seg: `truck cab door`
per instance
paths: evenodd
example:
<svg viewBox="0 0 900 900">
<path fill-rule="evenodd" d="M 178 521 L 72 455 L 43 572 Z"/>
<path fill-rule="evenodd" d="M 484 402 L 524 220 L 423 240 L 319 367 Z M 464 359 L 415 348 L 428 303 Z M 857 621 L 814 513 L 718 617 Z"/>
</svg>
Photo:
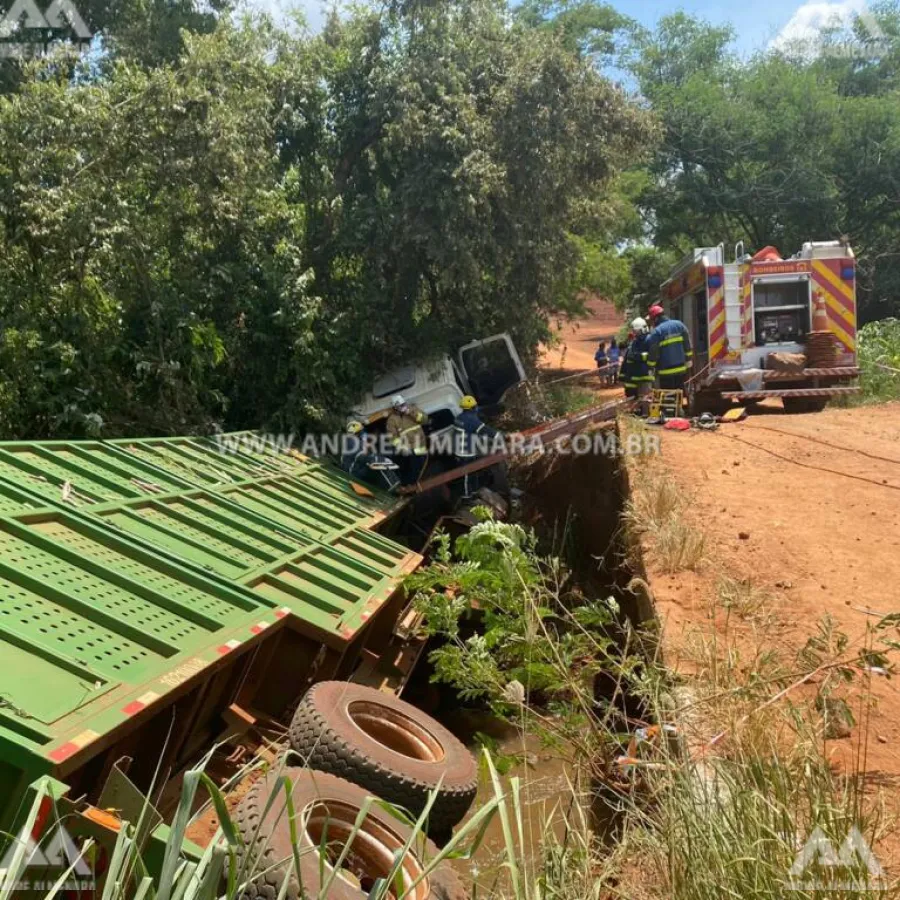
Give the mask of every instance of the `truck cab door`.
<svg viewBox="0 0 900 900">
<path fill-rule="evenodd" d="M 525 371 L 509 333 L 503 333 L 464 345 L 458 352 L 459 366 L 468 383 L 468 389 L 477 400 L 480 406 L 489 407 L 498 405 L 508 390 L 525 380 Z"/>
</svg>

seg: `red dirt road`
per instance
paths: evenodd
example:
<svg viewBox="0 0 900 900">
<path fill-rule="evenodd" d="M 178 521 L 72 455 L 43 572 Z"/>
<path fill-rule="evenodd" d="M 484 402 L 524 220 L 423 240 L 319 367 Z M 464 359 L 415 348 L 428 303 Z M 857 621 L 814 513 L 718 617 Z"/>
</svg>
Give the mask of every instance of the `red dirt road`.
<svg viewBox="0 0 900 900">
<path fill-rule="evenodd" d="M 551 348 L 545 348 L 542 354 L 542 363 L 545 367 L 553 369 L 587 369 L 595 367 L 594 355 L 600 340 L 608 341 L 615 337 L 624 322 L 624 317 L 611 303 L 599 298 L 594 298 L 587 301 L 588 316 L 578 320 L 560 323 L 556 333 L 559 342 Z"/>
<path fill-rule="evenodd" d="M 761 411 L 742 423 L 721 426 L 717 432 L 664 432 L 662 442 L 663 461 L 680 487 L 691 497 L 696 520 L 708 536 L 709 560 L 699 573 L 668 576 L 651 572 L 651 579 L 669 645 L 678 645 L 689 629 L 708 626 L 708 600 L 720 575 L 746 578 L 775 596 L 773 643 L 793 652 L 801 648 L 827 614 L 849 638 L 851 647 L 864 647 L 867 627 L 900 608 L 900 403 L 876 407 L 826 410 L 819 414 L 787 415 L 776 409 Z M 876 674 L 861 673 L 846 697 L 858 722 L 847 739 L 826 741 L 826 751 L 839 771 L 853 771 L 858 753 L 871 789 L 881 789 L 890 812 L 900 814 L 900 684 Z M 877 849 L 894 872 L 900 867 L 900 836 L 896 833 Z M 897 640 L 900 632 L 892 627 L 884 636 Z M 874 701 L 867 713 L 863 701 L 868 695 Z"/>
<path fill-rule="evenodd" d="M 692 497 L 695 514 L 712 543 L 709 569 L 751 579 L 783 599 L 781 614 L 793 638 L 805 640 L 822 616 L 829 613 L 852 640 L 859 640 L 877 617 L 900 610 L 900 403 L 878 407 L 828 410 L 817 414 L 787 415 L 773 409 L 740 423 L 720 426 L 718 432 L 663 433 L 663 459 L 678 483 Z M 900 693 L 895 683 L 875 678 L 874 688 L 880 705 L 873 718 L 869 763 L 900 775 Z M 690 621 L 698 586 L 666 577 L 655 587 L 670 628 Z"/>
</svg>

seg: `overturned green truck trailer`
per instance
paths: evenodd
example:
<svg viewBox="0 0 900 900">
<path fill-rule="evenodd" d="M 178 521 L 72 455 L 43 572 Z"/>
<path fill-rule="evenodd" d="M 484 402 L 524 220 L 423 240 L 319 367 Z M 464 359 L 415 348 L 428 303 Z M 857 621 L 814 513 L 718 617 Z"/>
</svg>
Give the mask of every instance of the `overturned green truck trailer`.
<svg viewBox="0 0 900 900">
<path fill-rule="evenodd" d="M 359 677 L 383 664 L 399 686 L 410 669 L 390 669 L 406 602 L 399 584 L 422 558 L 372 530 L 397 510 L 396 500 L 353 483 L 334 467 L 292 454 L 274 455 L 239 449 L 224 454 L 213 440 L 179 438 L 137 441 L 0 443 L 0 829 L 10 835 L 22 827 L 36 780 L 50 775 L 56 796 L 77 816 L 77 832 L 114 836 L 117 818 L 108 811 L 110 775 L 141 791 L 174 779 L 243 721 L 284 715 L 316 679 Z"/>
</svg>

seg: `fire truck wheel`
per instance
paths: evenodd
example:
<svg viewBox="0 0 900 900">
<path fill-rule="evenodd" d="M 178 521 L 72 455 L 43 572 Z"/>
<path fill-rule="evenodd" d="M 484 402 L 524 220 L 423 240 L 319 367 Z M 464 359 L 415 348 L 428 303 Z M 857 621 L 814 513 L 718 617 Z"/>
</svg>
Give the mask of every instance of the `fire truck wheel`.
<svg viewBox="0 0 900 900">
<path fill-rule="evenodd" d="M 291 768 L 272 773 L 255 784 L 235 812 L 235 821 L 241 835 L 240 880 L 248 882 L 240 895 L 245 900 L 277 900 L 286 878 L 290 879 L 285 896 L 288 900 L 327 897 L 331 900 L 366 900 L 377 880 L 390 875 L 395 853 L 405 845 L 412 829 L 373 804 L 358 831 L 354 824 L 368 794 L 364 789 L 331 775 L 300 768 Z M 467 894 L 455 873 L 445 864 L 440 864 L 404 896 L 410 900 L 465 900 Z M 410 888 L 426 870 L 428 861 L 438 853 L 436 846 L 422 837 L 415 840 L 399 871 L 405 888 Z M 295 855 L 283 778 L 290 781 L 298 840 Z M 341 868 L 333 869 L 343 854 Z"/>
<path fill-rule="evenodd" d="M 439 723 L 413 706 L 390 695 L 365 686 L 344 682 L 332 681 L 315 684 L 302 699 L 290 727 L 290 744 L 309 767 L 345 778 L 418 816 L 424 808 L 432 791 L 438 791 L 429 815 L 429 833 L 437 837 L 445 837 L 466 813 L 475 797 L 478 777 L 475 760 L 463 744 Z"/>
<path fill-rule="evenodd" d="M 695 416 L 701 415 L 705 412 L 718 416 L 723 414 L 732 407 L 732 403 L 722 398 L 720 394 L 708 392 L 698 392 L 692 394 L 689 400 L 689 407 L 690 415 Z"/>
<path fill-rule="evenodd" d="M 820 412 L 825 409 L 828 402 L 828 397 L 814 397 L 810 398 L 794 397 L 783 397 L 782 401 L 785 412 L 789 414 L 802 413 Z"/>
</svg>

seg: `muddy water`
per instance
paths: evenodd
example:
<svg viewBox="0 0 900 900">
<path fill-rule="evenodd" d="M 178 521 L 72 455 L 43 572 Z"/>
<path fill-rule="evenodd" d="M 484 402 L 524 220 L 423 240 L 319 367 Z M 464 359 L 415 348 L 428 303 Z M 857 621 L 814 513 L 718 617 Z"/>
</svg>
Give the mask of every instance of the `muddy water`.
<svg viewBox="0 0 900 900">
<path fill-rule="evenodd" d="M 521 845 L 516 834 L 517 860 L 531 879 L 541 866 L 542 850 L 550 826 L 553 835 L 561 842 L 564 838 L 564 813 L 572 814 L 574 775 L 559 753 L 542 747 L 535 735 L 523 735 L 519 730 L 484 713 L 467 710 L 457 710 L 440 716 L 442 721 L 465 741 L 474 754 L 480 753 L 480 745 L 473 735 L 477 732 L 487 735 L 496 743 L 493 748 L 495 757 L 514 757 L 518 760 L 503 777 L 504 787 L 508 787 L 510 777 L 520 778 L 523 831 Z M 455 860 L 452 864 L 465 883 L 474 885 L 473 896 L 488 898 L 502 895 L 509 882 L 504 864 L 508 857 L 502 826 L 499 817 L 495 816 L 487 829 L 483 841 L 472 859 Z M 495 796 L 489 777 L 484 772 L 477 796 L 467 819 Z M 512 803 L 508 807 L 512 815 Z"/>
</svg>

